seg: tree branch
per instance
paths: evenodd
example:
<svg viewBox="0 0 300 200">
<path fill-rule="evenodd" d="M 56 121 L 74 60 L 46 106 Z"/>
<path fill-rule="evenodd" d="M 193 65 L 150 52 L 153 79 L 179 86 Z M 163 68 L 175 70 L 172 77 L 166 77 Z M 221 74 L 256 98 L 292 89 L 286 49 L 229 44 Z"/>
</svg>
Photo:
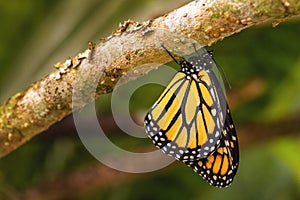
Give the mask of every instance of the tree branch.
<svg viewBox="0 0 300 200">
<path fill-rule="evenodd" d="M 171 59 L 162 50 L 158 51 L 160 41 L 168 41 L 175 35 L 182 35 L 196 40 L 203 46 L 208 45 L 256 24 L 260 24 L 268 20 L 274 20 L 273 25 L 277 25 L 286 18 L 300 15 L 300 2 L 296 0 L 287 1 L 283 0 L 243 0 L 237 1 L 201 0 L 192 2 L 163 16 L 140 24 L 136 22 L 129 20 L 119 27 L 112 35 L 95 46 L 90 44 L 88 49 L 73 58 L 60 63 L 56 64 L 57 70 L 33 84 L 27 90 L 14 95 L 0 106 L 0 158 L 12 151 L 37 134 L 43 131 L 69 114 L 74 110 L 81 108 L 88 102 L 92 101 L 101 94 L 111 92 L 118 79 L 129 70 L 137 66 L 147 63 L 165 63 Z M 87 92 L 96 82 L 97 84 L 95 96 Z M 190 42 L 182 40 L 179 44 L 184 45 Z M 74 91 L 79 99 L 73 99 Z"/>
</svg>

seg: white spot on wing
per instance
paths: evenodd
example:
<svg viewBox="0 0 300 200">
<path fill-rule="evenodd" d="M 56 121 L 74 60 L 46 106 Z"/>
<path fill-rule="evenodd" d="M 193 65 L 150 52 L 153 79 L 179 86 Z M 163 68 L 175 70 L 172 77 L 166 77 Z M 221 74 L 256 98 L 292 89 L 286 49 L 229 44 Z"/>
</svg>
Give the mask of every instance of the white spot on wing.
<svg viewBox="0 0 300 200">
<path fill-rule="evenodd" d="M 216 101 L 216 97 L 214 91 L 213 87 L 212 89 L 211 87 L 210 92 L 212 96 L 214 101 Z"/>
<path fill-rule="evenodd" d="M 216 116 L 216 109 L 215 108 L 211 110 L 212 115 L 215 116 Z"/>
</svg>

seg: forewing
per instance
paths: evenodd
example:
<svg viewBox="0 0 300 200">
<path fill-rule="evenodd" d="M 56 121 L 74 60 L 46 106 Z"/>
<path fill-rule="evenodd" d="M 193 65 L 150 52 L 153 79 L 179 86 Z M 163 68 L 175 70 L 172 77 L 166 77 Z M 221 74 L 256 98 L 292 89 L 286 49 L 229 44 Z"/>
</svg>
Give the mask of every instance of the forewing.
<svg viewBox="0 0 300 200">
<path fill-rule="evenodd" d="M 218 112 L 220 112 L 216 99 L 218 94 L 215 90 L 208 74 L 203 69 L 202 72 L 198 78 L 187 79 L 185 74 L 182 72 L 178 72 L 167 87 L 154 105 L 150 109 L 145 118 L 146 131 L 156 146 L 162 149 L 164 153 L 174 157 L 179 160 L 184 161 L 193 161 L 198 160 L 207 156 L 217 149 L 220 144 L 221 124 Z"/>
</svg>

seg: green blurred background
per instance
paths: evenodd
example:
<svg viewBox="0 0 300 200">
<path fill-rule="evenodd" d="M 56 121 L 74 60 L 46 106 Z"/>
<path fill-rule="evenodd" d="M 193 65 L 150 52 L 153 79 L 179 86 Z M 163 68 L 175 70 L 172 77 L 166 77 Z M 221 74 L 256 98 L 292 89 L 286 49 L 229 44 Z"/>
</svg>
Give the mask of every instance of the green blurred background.
<svg viewBox="0 0 300 200">
<path fill-rule="evenodd" d="M 293 200 L 300 199 L 300 119 L 299 115 L 300 107 L 300 20 L 295 19 L 284 22 L 275 28 L 269 23 L 248 29 L 223 40 L 208 48 L 214 50 L 215 59 L 225 72 L 231 86 L 227 91 L 229 103 L 240 140 L 240 149 L 241 153 L 239 170 L 232 185 L 224 190 L 210 186 L 189 168 L 178 162 L 158 171 L 142 174 L 129 174 L 115 171 L 102 165 L 87 152 L 76 133 L 71 116 L 63 120 L 4 158 L 0 160 L 0 199 L 79 199 L 204 199 L 208 200 L 221 199 L 252 199 Z M 141 22 L 158 16 L 185 4 L 188 0 L 147 0 L 143 1 L 131 0 L 88 0 L 84 1 L 76 0 L 53 1 L 39 0 L 16 0 L 8 1 L 0 0 L 0 70 L 0 100 L 3 101 L 16 92 L 24 90 L 30 84 L 54 70 L 53 64 L 86 49 L 89 41 L 98 42 L 100 38 L 107 37 L 120 23 L 130 18 Z M 103 125 L 109 133 L 109 137 L 120 147 L 138 152 L 154 148 L 150 139 L 140 139 L 127 136 L 115 127 L 110 112 L 110 97 L 108 95 L 96 101 L 100 116 L 104 119 Z M 162 88 L 155 86 L 148 86 L 140 89 L 135 93 L 130 103 L 132 114 L 139 122 L 142 118 L 141 114 L 155 101 Z M 145 98 L 145 91 L 149 97 Z"/>
</svg>

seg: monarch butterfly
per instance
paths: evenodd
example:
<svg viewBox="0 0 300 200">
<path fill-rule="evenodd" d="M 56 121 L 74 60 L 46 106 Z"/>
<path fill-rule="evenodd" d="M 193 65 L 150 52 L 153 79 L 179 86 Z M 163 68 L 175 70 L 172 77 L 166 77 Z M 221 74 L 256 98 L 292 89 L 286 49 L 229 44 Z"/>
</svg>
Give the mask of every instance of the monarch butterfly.
<svg viewBox="0 0 300 200">
<path fill-rule="evenodd" d="M 147 134 L 152 140 L 155 145 L 168 155 L 174 157 L 178 160 L 183 162 L 206 180 L 210 184 L 217 187 L 227 187 L 232 181 L 238 168 L 239 154 L 237 136 L 225 95 L 212 69 L 214 62 L 211 51 L 199 55 L 194 44 L 196 55 L 186 59 L 182 58 L 178 62 L 173 55 L 162 45 L 162 46 L 174 61 L 181 66 L 181 70 L 177 72 L 171 81 L 157 100 L 147 113 L 144 121 Z"/>
</svg>

